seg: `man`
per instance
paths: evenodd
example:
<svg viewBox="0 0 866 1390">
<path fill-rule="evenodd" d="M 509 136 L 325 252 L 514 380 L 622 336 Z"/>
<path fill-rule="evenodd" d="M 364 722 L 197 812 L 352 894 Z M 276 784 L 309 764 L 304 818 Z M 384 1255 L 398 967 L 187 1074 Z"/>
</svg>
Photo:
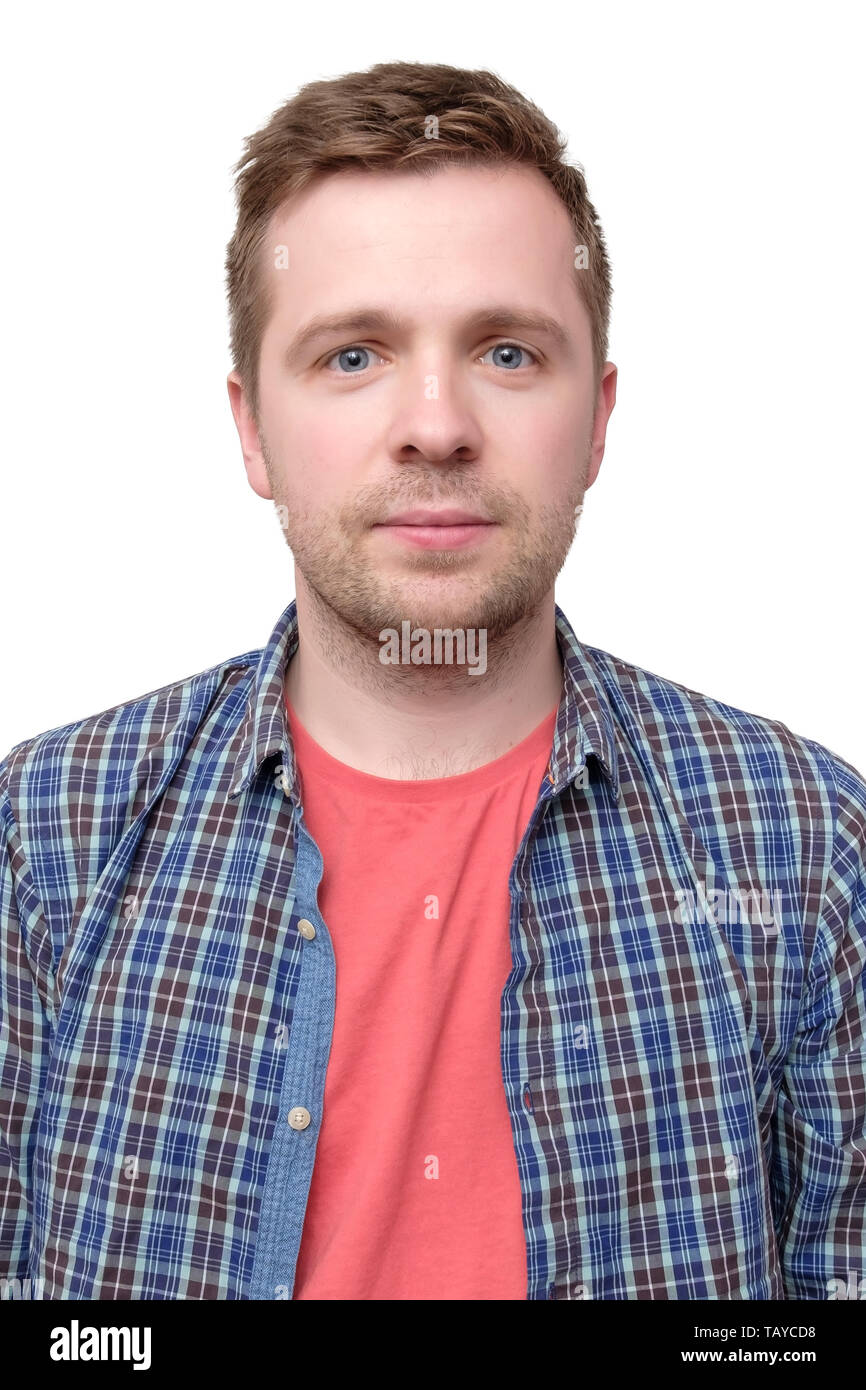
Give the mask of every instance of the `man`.
<svg viewBox="0 0 866 1390">
<path fill-rule="evenodd" d="M 2 1254 L 10 1276 L 42 1280 L 43 1297 L 101 1299 L 819 1299 L 842 1296 L 863 1266 L 866 1195 L 864 780 L 847 762 L 775 721 L 739 711 L 579 642 L 553 595 L 586 490 L 599 474 L 617 375 L 607 356 L 610 272 L 596 213 L 553 125 L 492 73 L 392 62 L 303 89 L 252 138 L 238 167 L 238 223 L 227 258 L 233 356 L 229 395 L 251 487 L 274 501 L 295 561 L 296 594 L 264 648 L 13 748 L 3 764 Z"/>
</svg>

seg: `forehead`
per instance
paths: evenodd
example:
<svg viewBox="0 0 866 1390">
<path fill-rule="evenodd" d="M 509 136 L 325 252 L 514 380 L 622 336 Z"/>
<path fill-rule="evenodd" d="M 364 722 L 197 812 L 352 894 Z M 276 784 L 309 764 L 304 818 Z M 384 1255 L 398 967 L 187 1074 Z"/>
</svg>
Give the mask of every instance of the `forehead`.
<svg viewBox="0 0 866 1390">
<path fill-rule="evenodd" d="M 573 281 L 574 238 L 567 209 L 546 178 L 531 166 L 447 167 L 430 174 L 353 170 L 328 175 L 278 209 L 271 219 L 263 251 L 265 272 L 273 277 L 277 304 L 304 312 L 314 300 L 317 309 L 340 306 L 348 293 L 354 298 L 360 288 L 373 292 L 386 283 L 392 292 L 410 291 L 459 302 L 468 294 L 477 297 L 479 288 L 546 298 L 551 311 L 561 306 L 564 287 Z M 288 249 L 279 271 L 277 247 Z"/>
</svg>

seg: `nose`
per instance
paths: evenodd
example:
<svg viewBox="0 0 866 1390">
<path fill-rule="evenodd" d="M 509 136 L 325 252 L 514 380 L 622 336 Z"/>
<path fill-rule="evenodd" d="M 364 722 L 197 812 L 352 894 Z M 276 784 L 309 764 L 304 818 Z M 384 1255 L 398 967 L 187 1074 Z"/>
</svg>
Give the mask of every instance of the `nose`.
<svg viewBox="0 0 866 1390">
<path fill-rule="evenodd" d="M 389 431 L 389 444 L 394 460 L 410 462 L 422 458 L 433 464 L 468 463 L 479 456 L 483 441 L 483 434 L 477 412 L 464 383 L 458 381 L 455 374 L 442 368 L 430 371 L 428 362 L 425 368 L 407 375 L 400 392 Z"/>
</svg>

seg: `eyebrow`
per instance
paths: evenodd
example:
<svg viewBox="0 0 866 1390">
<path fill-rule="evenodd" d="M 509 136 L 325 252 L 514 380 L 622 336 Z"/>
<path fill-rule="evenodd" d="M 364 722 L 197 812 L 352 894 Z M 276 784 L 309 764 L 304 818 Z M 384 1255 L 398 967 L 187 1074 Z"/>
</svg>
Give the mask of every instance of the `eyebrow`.
<svg viewBox="0 0 866 1390">
<path fill-rule="evenodd" d="M 404 321 L 390 310 L 373 306 L 359 306 L 340 313 L 315 316 L 299 329 L 290 343 L 284 355 L 286 366 L 294 366 L 314 342 L 324 337 L 364 335 L 377 331 L 404 332 L 406 327 Z M 466 328 L 497 330 L 518 330 L 522 332 L 547 337 L 567 353 L 572 348 L 572 339 L 564 325 L 554 318 L 540 311 L 519 309 L 506 305 L 490 305 L 481 308 L 469 315 L 466 321 Z"/>
</svg>

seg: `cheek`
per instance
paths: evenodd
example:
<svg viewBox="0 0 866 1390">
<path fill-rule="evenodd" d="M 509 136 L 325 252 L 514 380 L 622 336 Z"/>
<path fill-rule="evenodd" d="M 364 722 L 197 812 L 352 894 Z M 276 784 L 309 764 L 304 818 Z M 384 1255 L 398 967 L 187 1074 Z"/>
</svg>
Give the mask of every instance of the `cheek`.
<svg viewBox="0 0 866 1390">
<path fill-rule="evenodd" d="M 532 410 L 523 420 L 509 424 L 507 435 L 500 438 L 503 448 L 512 460 L 514 468 L 528 470 L 534 460 L 549 475 L 566 474 L 590 428 L 590 421 L 574 403 L 552 402 L 550 408 Z"/>
<path fill-rule="evenodd" d="M 282 428 L 286 454 L 304 462 L 317 478 L 346 476 L 357 464 L 364 437 L 359 431 L 357 421 L 352 422 L 347 414 L 331 410 L 321 403 L 315 407 L 307 404 L 300 408 L 289 407 L 283 411 Z"/>
<path fill-rule="evenodd" d="M 341 528 L 339 518 L 352 486 L 335 464 L 333 451 L 324 445 L 310 452 L 288 449 L 285 454 L 282 488 L 285 498 L 298 518 L 302 518 L 305 526 L 327 531 L 335 535 Z"/>
<path fill-rule="evenodd" d="M 357 454 L 357 440 L 348 429 L 323 418 L 322 412 L 298 411 L 282 403 L 280 410 L 267 416 L 266 431 L 271 455 L 277 462 L 283 489 L 296 498 L 315 499 L 318 507 L 338 500 L 342 480 L 349 481 L 354 453 Z"/>
<path fill-rule="evenodd" d="M 549 424 L 509 442 L 509 466 L 507 476 L 501 476 L 506 485 L 525 498 L 527 504 L 535 511 L 549 503 L 569 497 L 583 469 L 586 447 L 572 430 L 565 431 Z"/>
</svg>

